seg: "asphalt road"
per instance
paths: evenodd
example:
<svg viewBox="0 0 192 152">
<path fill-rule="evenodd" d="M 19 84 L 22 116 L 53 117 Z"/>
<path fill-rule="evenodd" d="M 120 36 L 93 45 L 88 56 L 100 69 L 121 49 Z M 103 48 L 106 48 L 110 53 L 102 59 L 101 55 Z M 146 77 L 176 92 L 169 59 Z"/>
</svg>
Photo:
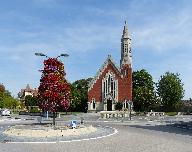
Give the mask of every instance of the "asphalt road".
<svg viewBox="0 0 192 152">
<path fill-rule="evenodd" d="M 78 141 L 63 143 L 49 143 L 45 144 L 35 143 L 0 143 L 0 152 L 129 152 L 187 152 L 192 152 L 192 134 L 191 130 L 185 130 L 180 128 L 176 128 L 171 126 L 159 125 L 143 125 L 135 123 L 125 123 L 103 122 L 91 122 L 95 124 L 100 124 L 113 127 L 117 129 L 118 133 L 112 136 L 99 139 L 84 141 Z"/>
</svg>

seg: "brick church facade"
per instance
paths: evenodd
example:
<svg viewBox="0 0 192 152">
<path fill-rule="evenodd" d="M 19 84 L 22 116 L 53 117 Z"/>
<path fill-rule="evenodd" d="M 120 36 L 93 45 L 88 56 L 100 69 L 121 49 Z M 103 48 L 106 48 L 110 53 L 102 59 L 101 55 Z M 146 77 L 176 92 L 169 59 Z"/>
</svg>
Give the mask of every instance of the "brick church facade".
<svg viewBox="0 0 192 152">
<path fill-rule="evenodd" d="M 88 110 L 91 111 L 111 111 L 115 110 L 115 105 L 118 101 L 123 103 L 123 108 L 129 108 L 132 102 L 132 61 L 131 44 L 131 40 L 130 36 L 128 32 L 128 28 L 126 22 L 125 23 L 121 40 L 121 51 L 120 68 L 116 65 L 111 56 L 109 55 L 104 63 L 90 83 L 89 85 L 88 92 Z"/>
</svg>

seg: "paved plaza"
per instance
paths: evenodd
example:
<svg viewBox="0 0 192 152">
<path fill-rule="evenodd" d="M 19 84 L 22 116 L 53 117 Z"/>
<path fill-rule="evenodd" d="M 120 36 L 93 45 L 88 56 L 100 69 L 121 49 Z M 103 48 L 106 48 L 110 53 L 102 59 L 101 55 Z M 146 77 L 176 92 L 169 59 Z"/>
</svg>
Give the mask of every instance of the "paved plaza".
<svg viewBox="0 0 192 152">
<path fill-rule="evenodd" d="M 115 128 L 119 131 L 112 136 L 94 139 L 79 140 L 70 142 L 43 143 L 0 143 L 0 152 L 38 152 L 42 151 L 51 152 L 78 152 L 76 151 L 83 152 L 122 152 L 126 151 L 139 152 L 191 152 L 192 146 L 192 130 L 190 129 L 192 117 L 190 116 L 163 117 L 161 118 L 155 119 L 144 117 L 133 117 L 133 120 L 129 121 L 130 120 L 100 120 L 98 114 L 83 114 L 75 116 L 65 116 L 62 118 L 58 119 L 58 122 L 66 122 L 71 119 L 75 119 L 80 120 L 80 117 L 84 117 L 84 122 L 88 124 L 97 125 L 109 126 L 110 127 Z M 31 120 L 25 120 L 25 117 L 21 117 L 21 120 L 14 121 L 8 120 L 0 122 L 0 126 L 4 127 L 11 124 L 34 123 L 37 119 Z"/>
</svg>

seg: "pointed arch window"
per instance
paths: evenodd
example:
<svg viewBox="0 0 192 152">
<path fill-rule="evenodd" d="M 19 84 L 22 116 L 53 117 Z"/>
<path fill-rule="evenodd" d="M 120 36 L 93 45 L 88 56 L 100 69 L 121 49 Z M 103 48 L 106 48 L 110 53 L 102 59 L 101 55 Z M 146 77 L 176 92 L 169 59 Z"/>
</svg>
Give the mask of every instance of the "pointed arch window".
<svg viewBox="0 0 192 152">
<path fill-rule="evenodd" d="M 102 87 L 103 97 L 104 99 L 110 94 L 117 102 L 118 92 L 118 84 L 117 86 L 118 80 L 115 79 L 115 75 L 112 73 L 107 73 L 105 77 L 103 78 L 102 83 Z"/>
</svg>

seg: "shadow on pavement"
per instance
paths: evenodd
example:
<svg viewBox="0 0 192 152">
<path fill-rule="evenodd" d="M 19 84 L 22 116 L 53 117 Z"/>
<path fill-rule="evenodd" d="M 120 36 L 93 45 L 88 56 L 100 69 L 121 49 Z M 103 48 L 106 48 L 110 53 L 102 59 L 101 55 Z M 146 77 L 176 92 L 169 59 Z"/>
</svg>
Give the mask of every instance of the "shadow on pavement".
<svg viewBox="0 0 192 152">
<path fill-rule="evenodd" d="M 165 132 L 170 133 L 178 134 L 183 135 L 187 135 L 192 136 L 192 128 L 190 127 L 192 124 L 192 122 L 181 122 L 177 123 L 164 125 L 155 125 L 147 124 L 146 126 L 134 125 L 129 125 L 129 127 L 132 127 L 137 128 L 150 130 L 157 131 Z"/>
</svg>

